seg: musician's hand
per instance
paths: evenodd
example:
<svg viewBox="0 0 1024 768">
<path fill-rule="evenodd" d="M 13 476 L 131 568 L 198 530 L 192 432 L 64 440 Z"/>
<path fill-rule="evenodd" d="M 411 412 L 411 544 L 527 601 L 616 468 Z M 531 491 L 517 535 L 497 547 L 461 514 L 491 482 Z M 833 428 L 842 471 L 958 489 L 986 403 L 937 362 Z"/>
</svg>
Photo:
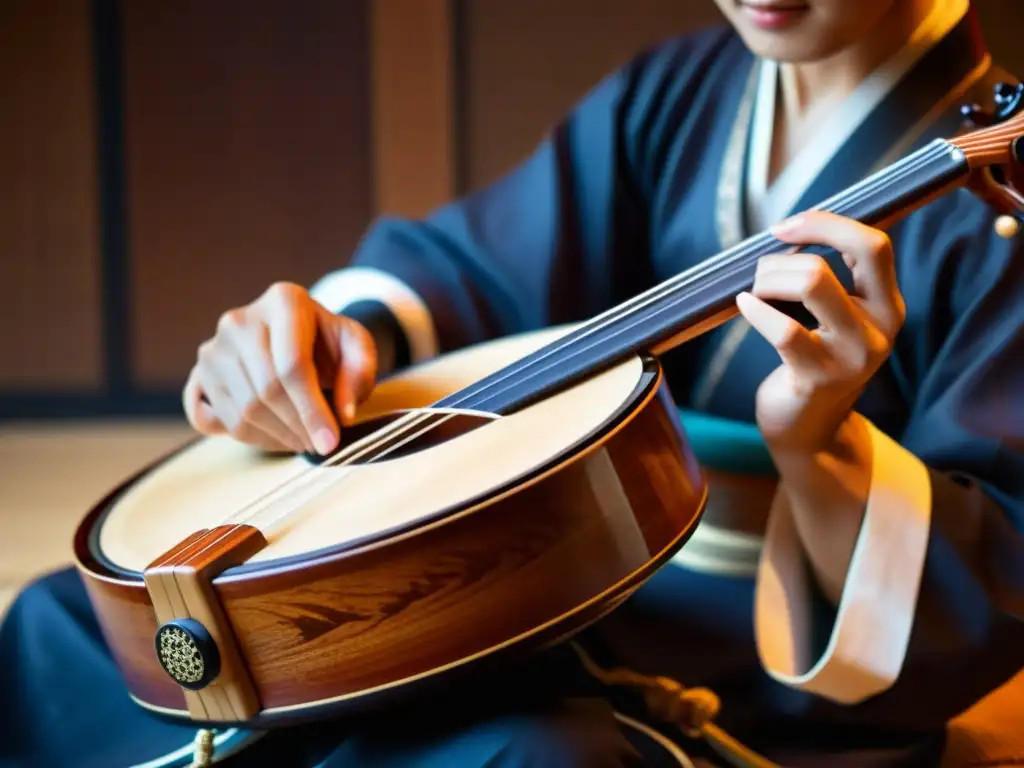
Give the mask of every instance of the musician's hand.
<svg viewBox="0 0 1024 768">
<path fill-rule="evenodd" d="M 820 243 L 838 250 L 851 270 L 859 298 L 848 295 L 824 260 L 812 254 L 770 255 L 759 262 L 752 293 L 741 294 L 736 301 L 741 314 L 776 348 L 783 362 L 758 388 L 756 407 L 758 425 L 772 451 L 811 454 L 828 448 L 870 378 L 891 354 L 893 342 L 905 319 L 905 304 L 898 287 L 891 244 L 886 234 L 840 216 L 815 211 L 799 215 L 772 230 L 776 238 L 792 244 Z M 801 302 L 815 317 L 820 327 L 811 331 L 766 303 L 766 298 Z"/>
<path fill-rule="evenodd" d="M 304 288 L 290 283 L 277 283 L 251 304 L 223 313 L 214 337 L 201 345 L 183 394 L 184 407 L 191 425 L 204 435 L 228 433 L 239 440 L 269 450 L 307 451 L 326 455 L 336 447 L 340 430 L 321 389 L 334 389 L 337 409 L 347 422 L 356 404 L 368 395 L 376 381 L 377 351 L 369 332 L 358 322 L 333 314 L 312 299 Z"/>
</svg>

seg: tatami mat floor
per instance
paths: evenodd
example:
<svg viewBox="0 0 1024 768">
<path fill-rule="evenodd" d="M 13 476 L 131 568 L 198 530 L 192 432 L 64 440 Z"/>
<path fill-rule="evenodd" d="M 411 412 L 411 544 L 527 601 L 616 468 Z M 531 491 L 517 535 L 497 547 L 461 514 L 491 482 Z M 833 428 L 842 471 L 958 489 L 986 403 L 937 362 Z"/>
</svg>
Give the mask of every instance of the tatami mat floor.
<svg viewBox="0 0 1024 768">
<path fill-rule="evenodd" d="M 72 558 L 71 542 L 76 527 L 89 508 L 136 470 L 192 437 L 193 433 L 183 420 L 160 420 L 107 423 L 99 422 L 0 424 L 0 615 L 4 612 L 20 588 L 28 581 L 46 572 L 70 565 Z"/>
</svg>

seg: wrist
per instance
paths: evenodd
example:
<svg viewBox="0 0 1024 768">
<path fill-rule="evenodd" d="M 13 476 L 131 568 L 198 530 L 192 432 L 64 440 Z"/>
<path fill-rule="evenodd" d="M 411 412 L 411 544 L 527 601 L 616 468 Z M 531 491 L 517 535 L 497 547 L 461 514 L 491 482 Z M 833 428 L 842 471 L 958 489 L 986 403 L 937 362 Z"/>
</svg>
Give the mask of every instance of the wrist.
<svg viewBox="0 0 1024 768">
<path fill-rule="evenodd" d="M 411 360 L 411 350 L 403 329 L 388 306 L 376 300 L 361 300 L 345 307 L 339 314 L 359 324 L 368 331 L 375 344 L 377 355 L 377 370 L 379 378 L 394 373 L 410 364 Z"/>
<path fill-rule="evenodd" d="M 758 403 L 757 421 L 767 448 L 775 460 L 796 464 L 812 462 L 820 455 L 841 455 L 853 445 L 863 444 L 868 436 L 864 423 L 853 409 L 861 393 L 860 389 L 852 392 L 846 389 L 823 388 L 815 391 L 798 394 L 796 402 L 774 403 Z"/>
<path fill-rule="evenodd" d="M 818 439 L 805 441 L 765 438 L 766 446 L 781 476 L 804 473 L 836 466 L 841 466 L 870 475 L 872 457 L 871 438 L 868 425 L 860 414 L 850 410 L 835 427 L 831 427 Z"/>
</svg>

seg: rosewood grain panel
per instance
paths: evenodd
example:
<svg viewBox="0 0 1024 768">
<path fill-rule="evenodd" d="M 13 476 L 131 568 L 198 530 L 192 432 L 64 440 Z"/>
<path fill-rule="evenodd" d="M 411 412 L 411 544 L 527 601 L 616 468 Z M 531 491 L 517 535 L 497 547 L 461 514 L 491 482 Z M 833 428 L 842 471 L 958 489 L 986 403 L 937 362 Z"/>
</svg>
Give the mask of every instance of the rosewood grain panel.
<svg viewBox="0 0 1024 768">
<path fill-rule="evenodd" d="M 89 0 L 10 0 L 0 4 L 0 306 L 3 310 L 3 329 L 0 333 L 0 389 L 97 391 L 102 383 L 102 355 L 99 269 L 98 168 L 90 9 Z"/>
<path fill-rule="evenodd" d="M 419 675 L 436 676 L 441 670 L 536 631 L 526 648 L 554 640 L 609 611 L 681 546 L 695 525 L 704 502 L 705 484 L 689 448 L 666 408 L 671 402 L 659 379 L 659 395 L 647 392 L 627 425 L 613 430 L 575 461 L 480 510 L 446 519 L 436 526 L 358 550 L 323 555 L 318 561 L 223 575 L 214 581 L 215 593 L 226 614 L 264 709 L 256 721 L 265 725 L 313 715 L 305 707 L 314 701 L 363 694 Z M 104 584 L 97 588 L 106 606 L 115 601 L 104 627 L 109 636 L 134 646 L 117 657 L 129 667 L 126 676 L 138 698 L 160 707 L 180 697 L 150 652 L 154 620 L 135 611 L 137 588 L 126 584 L 124 596 Z M 123 637 L 116 625 L 131 618 L 135 628 Z M 369 703 L 359 698 L 332 706 L 361 708 Z"/>
<path fill-rule="evenodd" d="M 276 279 L 308 284 L 326 272 L 344 265 L 371 218 L 372 204 L 367 3 L 357 0 L 307 0 L 299 4 L 270 0 L 224 0 L 220 2 L 137 0 L 123 4 L 125 149 L 130 233 L 134 376 L 144 386 L 180 386 L 195 359 L 197 345 L 213 333 L 220 312 L 252 300 Z"/>
<path fill-rule="evenodd" d="M 700 508 L 707 492 L 707 483 L 702 470 L 690 448 L 678 418 L 676 407 L 666 386 L 662 383 L 655 396 L 659 402 L 657 407 L 647 407 L 641 417 L 632 420 L 623 427 L 620 438 L 609 442 L 607 451 L 619 474 L 630 505 L 637 510 L 660 510 L 660 515 L 644 515 L 642 529 L 649 546 L 654 550 L 677 530 L 686 527 L 694 509 Z"/>
<path fill-rule="evenodd" d="M 128 690 L 136 697 L 154 706 L 181 711 L 185 710 L 185 699 L 182 688 L 175 684 L 160 666 L 157 660 L 154 643 L 157 627 L 155 613 L 143 582 L 126 583 L 95 579 L 83 571 L 83 579 L 106 642 L 125 679 Z"/>
<path fill-rule="evenodd" d="M 523 492 L 518 498 L 379 550 L 340 561 L 329 578 L 279 592 L 235 600 L 222 589 L 229 612 L 268 708 L 296 702 L 296 693 L 318 699 L 374 687 L 459 661 L 558 617 L 571 606 L 586 602 L 639 567 L 648 555 L 645 548 L 639 561 L 625 559 L 602 517 L 594 512 L 599 506 L 581 463 L 564 471 L 557 482 L 545 482 Z"/>
</svg>

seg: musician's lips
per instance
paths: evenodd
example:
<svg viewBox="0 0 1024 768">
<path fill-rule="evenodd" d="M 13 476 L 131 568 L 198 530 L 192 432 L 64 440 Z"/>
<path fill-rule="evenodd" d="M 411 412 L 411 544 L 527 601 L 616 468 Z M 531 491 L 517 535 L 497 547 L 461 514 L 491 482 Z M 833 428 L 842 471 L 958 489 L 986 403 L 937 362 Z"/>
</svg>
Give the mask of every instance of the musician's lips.
<svg viewBox="0 0 1024 768">
<path fill-rule="evenodd" d="M 765 2 L 758 0 L 739 0 L 740 8 L 757 27 L 767 30 L 774 30 L 781 29 L 795 23 L 804 17 L 811 7 L 803 2 L 794 2 L 769 0 Z"/>
</svg>

